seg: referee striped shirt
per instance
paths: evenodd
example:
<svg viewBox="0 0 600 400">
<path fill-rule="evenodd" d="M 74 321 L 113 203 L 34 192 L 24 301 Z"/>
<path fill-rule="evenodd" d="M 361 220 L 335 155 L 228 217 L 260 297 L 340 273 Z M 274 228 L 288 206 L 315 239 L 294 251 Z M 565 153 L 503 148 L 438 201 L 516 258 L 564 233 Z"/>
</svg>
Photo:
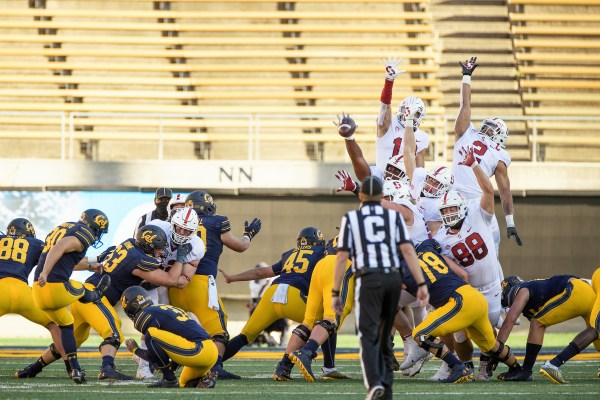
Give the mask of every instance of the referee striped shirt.
<svg viewBox="0 0 600 400">
<path fill-rule="evenodd" d="M 364 202 L 359 210 L 350 211 L 344 215 L 341 221 L 338 243 L 338 250 L 348 251 L 353 262 L 352 267 L 355 272 L 367 272 L 371 270 L 380 270 L 386 272 L 400 269 L 403 258 L 398 246 L 403 243 L 412 243 L 401 214 L 393 210 L 386 209 L 381 206 L 380 202 Z"/>
</svg>

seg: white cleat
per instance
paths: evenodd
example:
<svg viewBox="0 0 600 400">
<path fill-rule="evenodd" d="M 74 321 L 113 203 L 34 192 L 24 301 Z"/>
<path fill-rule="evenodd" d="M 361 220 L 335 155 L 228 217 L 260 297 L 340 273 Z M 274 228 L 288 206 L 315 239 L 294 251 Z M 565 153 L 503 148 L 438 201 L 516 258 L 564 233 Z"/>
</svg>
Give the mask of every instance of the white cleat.
<svg viewBox="0 0 600 400">
<path fill-rule="evenodd" d="M 143 360 L 136 356 L 134 356 L 134 361 L 138 362 L 138 366 L 136 374 L 136 379 L 141 380 L 151 380 L 156 379 L 156 378 L 150 369 L 150 365 L 149 365 L 148 361 Z"/>
<path fill-rule="evenodd" d="M 421 370 L 424 364 L 428 361 L 432 359 L 433 355 L 429 352 L 428 351 L 428 355 L 416 362 L 414 366 L 409 369 L 408 370 L 408 377 L 412 377 L 418 374 Z"/>
<path fill-rule="evenodd" d="M 420 347 L 419 346 L 412 337 L 409 337 L 406 342 L 405 349 L 405 355 L 403 363 L 400 366 L 400 370 L 403 371 L 412 368 L 417 362 L 426 357 L 430 352 Z"/>
<path fill-rule="evenodd" d="M 451 371 L 447 363 L 443 362 L 442 363 L 442 364 L 438 370 L 433 376 L 426 379 L 428 381 L 432 381 L 437 382 L 445 379 L 449 377 L 451 372 Z"/>
</svg>

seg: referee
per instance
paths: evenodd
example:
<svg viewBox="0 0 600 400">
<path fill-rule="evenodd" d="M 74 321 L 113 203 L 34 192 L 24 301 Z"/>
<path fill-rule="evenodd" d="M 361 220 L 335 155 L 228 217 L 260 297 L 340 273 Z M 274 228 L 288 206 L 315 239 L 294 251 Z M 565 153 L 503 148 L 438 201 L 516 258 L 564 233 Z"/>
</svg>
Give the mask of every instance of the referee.
<svg viewBox="0 0 600 400">
<path fill-rule="evenodd" d="M 346 262 L 350 257 L 353 261 L 352 267 L 355 273 L 355 307 L 357 326 L 361 349 L 361 364 L 363 371 L 365 385 L 368 390 L 366 399 L 391 399 L 393 379 L 393 352 L 389 336 L 395 315 L 401 289 L 402 281 L 400 271 L 402 259 L 406 260 L 410 271 L 419 283 L 417 298 L 421 303 L 426 304 L 429 298 L 427 287 L 413 246 L 401 215 L 396 211 L 385 209 L 381 205 L 383 182 L 375 176 L 368 176 L 363 182 L 359 196 L 362 202 L 359 210 L 347 212 L 341 220 L 332 296 L 332 307 L 339 316 L 343 309 L 339 296 L 339 291 Z"/>
</svg>

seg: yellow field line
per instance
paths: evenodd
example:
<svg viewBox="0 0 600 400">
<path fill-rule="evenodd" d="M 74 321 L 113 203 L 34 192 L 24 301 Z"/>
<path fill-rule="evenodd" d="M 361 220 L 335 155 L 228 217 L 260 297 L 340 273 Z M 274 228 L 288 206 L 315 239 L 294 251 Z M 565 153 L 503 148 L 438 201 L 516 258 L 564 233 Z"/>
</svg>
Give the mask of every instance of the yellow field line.
<svg viewBox="0 0 600 400">
<path fill-rule="evenodd" d="M 236 354 L 235 358 L 242 359 L 266 359 L 275 360 L 280 359 L 283 353 L 283 348 L 280 352 L 274 351 L 241 351 Z M 23 349 L 21 350 L 8 350 L 4 349 L 0 351 L 0 358 L 30 358 L 37 357 L 42 353 L 41 349 L 36 351 Z M 588 361 L 600 361 L 600 353 L 585 353 L 575 356 L 573 360 Z M 357 351 L 352 353 L 340 353 L 336 354 L 336 360 L 359 360 L 359 355 Z M 95 351 L 82 351 L 78 353 L 78 358 L 99 358 L 99 353 Z M 132 354 L 122 351 L 117 353 L 116 358 L 130 358 Z M 537 360 L 544 361 L 552 359 L 554 355 L 542 355 L 537 356 Z M 400 360 L 403 356 L 403 352 L 396 352 L 396 357 Z M 521 360 L 524 358 L 518 356 L 517 359 Z"/>
</svg>

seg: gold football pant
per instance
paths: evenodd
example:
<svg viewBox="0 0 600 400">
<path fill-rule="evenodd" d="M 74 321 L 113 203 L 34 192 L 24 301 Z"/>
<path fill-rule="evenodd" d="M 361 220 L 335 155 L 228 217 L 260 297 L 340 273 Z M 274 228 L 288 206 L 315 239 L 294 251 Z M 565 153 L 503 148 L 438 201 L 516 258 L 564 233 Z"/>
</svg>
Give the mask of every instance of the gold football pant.
<svg viewBox="0 0 600 400">
<path fill-rule="evenodd" d="M 35 304 L 32 292 L 32 288 L 24 281 L 10 277 L 0 278 L 0 293 L 3 293 L 0 297 L 0 316 L 11 313 L 18 314 L 35 323 L 45 327 L 53 320 Z"/>
</svg>

